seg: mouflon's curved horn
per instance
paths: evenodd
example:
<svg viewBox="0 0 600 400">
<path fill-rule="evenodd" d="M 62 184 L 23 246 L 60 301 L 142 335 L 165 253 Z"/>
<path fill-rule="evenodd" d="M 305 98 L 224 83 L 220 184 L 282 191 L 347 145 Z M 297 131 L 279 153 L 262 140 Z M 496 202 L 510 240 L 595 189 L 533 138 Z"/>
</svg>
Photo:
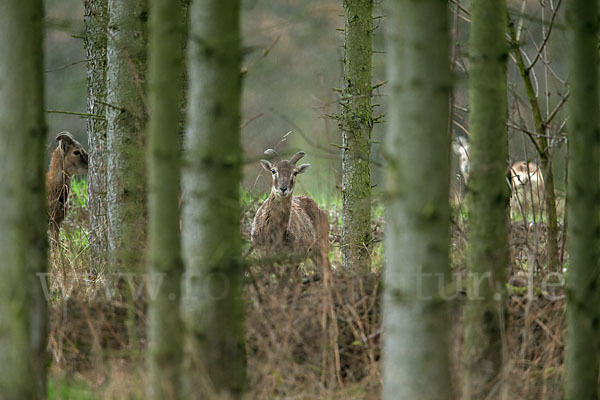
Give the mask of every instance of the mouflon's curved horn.
<svg viewBox="0 0 600 400">
<path fill-rule="evenodd" d="M 295 164 L 303 157 L 305 156 L 305 152 L 301 151 L 300 151 L 290 158 L 292 159 L 288 160 L 291 162 L 289 163 Z"/>
</svg>

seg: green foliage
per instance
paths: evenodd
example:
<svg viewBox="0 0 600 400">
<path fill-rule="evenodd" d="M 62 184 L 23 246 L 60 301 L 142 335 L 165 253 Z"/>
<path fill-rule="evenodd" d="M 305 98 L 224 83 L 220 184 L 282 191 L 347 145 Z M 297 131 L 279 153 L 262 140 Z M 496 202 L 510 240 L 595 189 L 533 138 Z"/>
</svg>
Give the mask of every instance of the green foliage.
<svg viewBox="0 0 600 400">
<path fill-rule="evenodd" d="M 97 399 L 98 397 L 93 395 L 89 388 L 85 385 L 83 383 L 67 380 L 63 378 L 57 378 L 55 379 L 49 379 L 48 386 L 48 400 L 88 400 Z"/>
<path fill-rule="evenodd" d="M 452 219 L 458 221 L 467 221 L 468 211 L 465 206 L 460 206 L 462 207 L 452 207 L 451 210 Z"/>
<path fill-rule="evenodd" d="M 72 179 L 71 190 L 69 201 L 70 208 L 64 225 L 60 233 L 61 243 L 69 243 L 71 248 L 79 251 L 83 250 L 88 251 L 89 240 L 87 217 L 88 191 L 88 182 L 86 177 Z"/>
<path fill-rule="evenodd" d="M 83 227 L 79 226 L 73 230 L 66 229 L 62 229 L 60 234 L 61 242 L 69 241 L 75 248 L 87 249 L 89 244 L 88 240 L 89 236 L 88 230 Z"/>
<path fill-rule="evenodd" d="M 385 218 L 384 217 L 385 209 L 383 205 L 384 204 L 382 204 L 376 203 L 372 204 L 372 218 L 376 220 Z"/>
<path fill-rule="evenodd" d="M 87 178 L 76 178 L 72 180 L 71 191 L 71 197 L 70 199 L 72 206 L 77 206 L 83 208 L 87 207 L 88 200 L 87 196 L 88 192 L 88 182 Z"/>
<path fill-rule="evenodd" d="M 243 208 L 247 207 L 251 207 L 253 205 L 258 202 L 259 204 L 263 202 L 268 198 L 269 192 L 260 192 L 244 190 L 245 189 L 241 188 L 240 193 L 240 201 Z"/>
</svg>

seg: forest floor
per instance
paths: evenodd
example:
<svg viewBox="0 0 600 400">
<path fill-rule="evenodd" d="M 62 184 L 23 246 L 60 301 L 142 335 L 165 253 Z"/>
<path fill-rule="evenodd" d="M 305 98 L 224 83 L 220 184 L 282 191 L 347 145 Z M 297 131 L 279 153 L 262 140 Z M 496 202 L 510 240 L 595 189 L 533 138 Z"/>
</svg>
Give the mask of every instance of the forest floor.
<svg viewBox="0 0 600 400">
<path fill-rule="evenodd" d="M 381 390 L 381 342 L 383 333 L 381 309 L 381 274 L 383 259 L 382 245 L 384 221 L 382 207 L 375 205 L 372 224 L 374 237 L 371 269 L 361 271 L 346 271 L 341 268 L 339 245 L 341 209 L 335 202 L 329 206 L 332 248 L 330 258 L 334 268 L 330 283 L 306 277 L 318 276 L 309 263 L 300 269 L 283 265 L 247 267 L 245 292 L 246 312 L 245 319 L 249 399 L 379 399 Z M 135 331 L 127 330 L 127 305 L 107 289 L 110 278 L 105 271 L 90 272 L 87 263 L 87 235 L 82 226 L 86 226 L 85 188 L 74 183 L 72 208 L 61 234 L 60 249 L 52 254 L 48 292 L 50 299 L 49 351 L 52 357 L 49 386 L 51 399 L 144 399 L 147 295 L 141 289 L 136 301 Z M 543 288 L 542 282 L 550 276 L 541 266 L 544 259 L 544 223 L 512 222 L 510 237 L 511 263 L 507 283 L 509 295 L 505 332 L 506 368 L 502 379 L 509 383 L 509 397 L 523 399 L 560 399 L 564 369 L 565 305 L 560 287 Z M 450 303 L 454 318 L 452 330 L 452 366 L 455 399 L 459 397 L 463 299 L 459 293 Z M 458 279 L 465 274 L 466 227 L 460 212 L 452 222 L 451 258 L 453 270 Z M 242 236 L 248 241 L 251 220 L 262 199 L 245 194 L 242 220 Z"/>
</svg>

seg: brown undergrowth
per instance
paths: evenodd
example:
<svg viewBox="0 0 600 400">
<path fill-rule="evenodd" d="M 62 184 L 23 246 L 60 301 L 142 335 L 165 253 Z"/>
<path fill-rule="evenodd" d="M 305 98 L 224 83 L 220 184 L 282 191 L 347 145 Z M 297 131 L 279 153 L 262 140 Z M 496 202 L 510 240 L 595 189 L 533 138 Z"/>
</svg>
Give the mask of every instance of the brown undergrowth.
<svg viewBox="0 0 600 400">
<path fill-rule="evenodd" d="M 378 273 L 367 273 L 359 274 L 337 271 L 317 282 L 300 277 L 294 267 L 283 267 L 270 274 L 261 274 L 255 284 L 247 286 L 246 295 L 248 306 L 246 320 L 246 333 L 250 386 L 253 398 L 286 398 L 294 396 L 301 398 L 347 398 L 354 393 L 360 398 L 379 398 L 380 376 L 379 372 L 381 333 L 380 296 L 381 287 Z"/>
<path fill-rule="evenodd" d="M 381 392 L 381 344 L 384 332 L 381 313 L 381 236 L 383 221 L 379 219 L 373 222 L 375 242 L 372 270 L 346 271 L 339 266 L 338 224 L 332 222 L 331 237 L 332 245 L 331 260 L 335 268 L 330 274 L 314 271 L 309 263 L 300 267 L 276 263 L 247 265 L 244 297 L 246 306 L 245 321 L 249 399 L 377 399 Z M 146 345 L 145 332 L 147 295 L 134 285 L 137 294 L 135 330 L 127 329 L 127 304 L 114 292 L 115 277 L 101 269 L 90 274 L 85 255 L 86 242 L 75 233 L 78 226 L 85 226 L 86 214 L 84 209 L 69 213 L 59 249 L 53 252 L 48 288 L 50 317 L 48 346 L 52 361 L 51 380 L 59 380 L 86 386 L 90 398 L 144 398 L 145 367 L 144 354 Z M 504 377 L 512 399 L 560 399 L 564 369 L 565 301 L 560 299 L 561 288 L 553 288 L 550 293 L 541 291 L 541 281 L 547 275 L 543 269 L 543 228 L 515 222 L 511 234 L 511 276 L 505 332 L 507 361 Z M 462 319 L 462 300 L 455 299 L 451 308 L 456 316 L 453 328 L 452 369 L 455 399 L 459 396 Z M 463 222 L 452 224 L 452 262 L 457 273 L 464 271 L 465 229 Z M 242 217 L 243 236 L 247 236 L 248 219 L 254 214 L 250 206 Z M 331 208 L 330 221 L 337 221 L 338 209 Z M 533 281 L 532 290 L 527 290 L 527 280 Z M 135 341 L 128 336 L 135 332 Z"/>
<path fill-rule="evenodd" d="M 507 317 L 504 328 L 505 368 L 503 378 L 508 398 L 556 400 L 562 399 L 562 386 L 564 374 L 564 353 L 566 337 L 566 301 L 563 287 L 564 281 L 562 276 L 545 269 L 546 248 L 545 250 L 546 232 L 545 224 L 520 221 L 513 221 L 510 226 L 509 239 L 510 264 L 507 273 Z M 451 256 L 454 266 L 455 273 L 465 276 L 466 235 L 467 229 L 463 220 L 453 222 L 451 240 Z M 455 398 L 460 398 L 460 361 L 462 345 L 462 309 L 463 301 L 457 301 L 454 309 L 455 319 L 453 330 L 453 378 L 455 389 Z M 559 223 L 559 248 L 564 251 L 559 257 L 565 264 L 568 258 L 564 250 L 563 236 L 564 231 L 563 226 Z"/>
</svg>

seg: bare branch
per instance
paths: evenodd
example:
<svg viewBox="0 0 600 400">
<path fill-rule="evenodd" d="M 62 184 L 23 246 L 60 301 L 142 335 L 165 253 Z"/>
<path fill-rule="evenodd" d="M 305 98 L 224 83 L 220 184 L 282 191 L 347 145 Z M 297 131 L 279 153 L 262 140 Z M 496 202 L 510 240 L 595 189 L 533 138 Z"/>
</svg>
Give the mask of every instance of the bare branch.
<svg viewBox="0 0 600 400">
<path fill-rule="evenodd" d="M 59 114 L 72 115 L 82 117 L 89 117 L 97 119 L 105 119 L 105 117 L 101 115 L 98 115 L 87 113 L 78 112 L 61 110 L 52 110 L 50 109 L 45 111 L 48 113 L 55 114 Z"/>
<path fill-rule="evenodd" d="M 536 55 L 530 64 L 530 65 L 525 68 L 527 72 L 532 69 L 541 56 L 543 50 L 546 46 L 552 31 L 557 14 L 561 4 L 563 0 L 558 0 L 557 4 L 553 11 L 550 23 L 549 22 L 548 30 L 541 45 L 537 50 Z M 517 42 L 518 44 L 518 37 Z"/>
<path fill-rule="evenodd" d="M 570 94 L 568 91 L 561 99 L 559 103 L 558 103 L 544 122 L 544 126 L 546 126 L 547 127 L 558 112 L 566 102 Z"/>
</svg>

